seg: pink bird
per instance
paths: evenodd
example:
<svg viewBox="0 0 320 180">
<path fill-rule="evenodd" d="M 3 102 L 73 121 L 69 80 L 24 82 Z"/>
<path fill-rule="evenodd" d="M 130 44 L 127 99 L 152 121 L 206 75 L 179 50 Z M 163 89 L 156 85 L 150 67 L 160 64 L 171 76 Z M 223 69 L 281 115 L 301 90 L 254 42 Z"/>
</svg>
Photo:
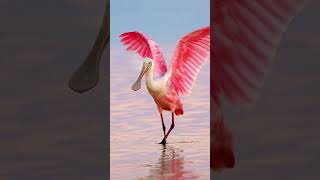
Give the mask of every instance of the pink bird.
<svg viewBox="0 0 320 180">
<path fill-rule="evenodd" d="M 233 148 L 232 136 L 230 131 L 225 124 L 222 108 L 222 99 L 234 106 L 240 106 L 254 103 L 257 95 L 263 83 L 263 78 L 268 67 L 270 67 L 282 34 L 286 29 L 288 25 L 295 15 L 303 8 L 304 0 L 258 0 L 254 1 L 246 0 L 241 1 L 227 0 L 218 0 L 211 4 L 211 23 L 213 28 L 213 32 L 211 52 L 212 63 L 211 76 L 211 98 L 213 101 L 212 106 L 211 139 L 211 168 L 214 170 L 221 170 L 225 168 L 233 168 L 235 164 L 235 160 Z"/>
<path fill-rule="evenodd" d="M 194 82 L 201 67 L 204 65 L 208 58 L 210 53 L 210 27 L 206 27 L 194 31 L 181 38 L 178 43 L 176 49 L 172 58 L 170 67 L 167 68 L 165 60 L 157 44 L 145 35 L 139 32 L 128 32 L 120 35 L 122 43 L 126 46 L 128 51 L 134 51 L 144 58 L 142 68 L 137 80 L 132 86 L 132 90 L 136 91 L 141 88 L 141 81 L 144 75 L 146 76 L 146 85 L 149 92 L 153 98 L 157 106 L 161 119 L 164 137 L 160 143 L 165 144 L 167 138 L 174 127 L 174 115 L 183 115 L 183 105 L 179 97 L 183 95 L 188 95 L 191 93 Z M 166 128 L 163 119 L 162 113 L 164 110 L 172 112 L 172 123 L 168 132 L 166 132 Z"/>
</svg>

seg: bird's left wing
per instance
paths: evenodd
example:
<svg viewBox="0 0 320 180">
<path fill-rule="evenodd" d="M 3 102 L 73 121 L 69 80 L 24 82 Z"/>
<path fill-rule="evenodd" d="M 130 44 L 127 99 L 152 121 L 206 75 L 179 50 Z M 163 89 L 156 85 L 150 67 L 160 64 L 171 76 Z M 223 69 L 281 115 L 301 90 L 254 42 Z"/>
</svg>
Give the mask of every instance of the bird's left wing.
<svg viewBox="0 0 320 180">
<path fill-rule="evenodd" d="M 146 57 L 153 59 L 155 66 L 154 71 L 154 75 L 160 77 L 164 75 L 167 71 L 167 68 L 165 60 L 163 55 L 158 46 L 153 40 L 149 38 L 141 32 L 134 31 L 132 32 L 127 32 L 120 35 L 121 41 L 125 47 L 126 45 L 128 51 L 133 51 L 137 53 L 141 56 L 145 58 Z"/>
<path fill-rule="evenodd" d="M 210 27 L 205 27 L 194 31 L 181 38 L 178 43 L 176 49 L 172 58 L 169 73 L 170 77 L 169 85 L 170 91 L 179 95 L 188 95 L 191 93 L 192 87 L 199 71 L 206 61 L 208 60 L 210 52 Z"/>
</svg>

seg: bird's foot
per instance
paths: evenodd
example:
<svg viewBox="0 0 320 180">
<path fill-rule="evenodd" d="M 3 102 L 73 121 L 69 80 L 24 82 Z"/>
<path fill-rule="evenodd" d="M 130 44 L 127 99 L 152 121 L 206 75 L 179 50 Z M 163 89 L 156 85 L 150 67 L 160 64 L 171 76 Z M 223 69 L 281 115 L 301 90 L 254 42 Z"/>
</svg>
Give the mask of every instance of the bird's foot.
<svg viewBox="0 0 320 180">
<path fill-rule="evenodd" d="M 166 139 L 164 137 L 163 140 L 158 144 L 162 144 L 165 145 L 166 143 Z"/>
</svg>

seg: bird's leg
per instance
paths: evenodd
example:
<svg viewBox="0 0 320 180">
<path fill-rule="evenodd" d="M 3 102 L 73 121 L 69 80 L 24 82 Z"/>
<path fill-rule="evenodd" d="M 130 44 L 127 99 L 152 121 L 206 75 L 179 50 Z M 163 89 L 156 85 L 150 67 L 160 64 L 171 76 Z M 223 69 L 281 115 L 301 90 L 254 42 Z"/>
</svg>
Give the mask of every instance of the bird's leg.
<svg viewBox="0 0 320 180">
<path fill-rule="evenodd" d="M 161 112 L 160 114 L 162 123 L 163 133 L 165 137 L 166 134 L 166 128 L 163 120 L 163 116 Z"/>
<path fill-rule="evenodd" d="M 166 140 L 170 133 L 174 127 L 174 113 L 172 113 L 172 123 L 169 130 L 163 139 L 161 143 L 161 144 L 165 144 L 166 142 Z"/>
<path fill-rule="evenodd" d="M 165 140 L 166 132 L 165 133 L 166 129 L 163 119 L 163 117 L 162 113 L 160 113 L 162 124 L 162 125 L 164 136 L 163 140 L 158 144 L 164 144 L 162 145 L 166 144 L 166 138 Z"/>
<path fill-rule="evenodd" d="M 169 130 L 166 135 L 165 138 L 167 138 L 174 127 L 174 113 L 172 113 L 172 123 Z"/>
</svg>

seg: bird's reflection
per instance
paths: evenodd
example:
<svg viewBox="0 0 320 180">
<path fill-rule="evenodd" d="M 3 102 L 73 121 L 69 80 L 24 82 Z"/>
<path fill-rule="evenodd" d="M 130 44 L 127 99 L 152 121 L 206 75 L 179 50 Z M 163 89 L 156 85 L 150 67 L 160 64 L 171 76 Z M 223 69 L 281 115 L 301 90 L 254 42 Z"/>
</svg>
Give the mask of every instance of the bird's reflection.
<svg viewBox="0 0 320 180">
<path fill-rule="evenodd" d="M 192 171 L 188 171 L 185 169 L 185 165 L 186 161 L 182 155 L 178 154 L 184 150 L 179 149 L 175 149 L 174 147 L 167 145 L 163 145 L 161 149 L 161 154 L 159 159 L 157 163 L 153 166 L 152 167 L 149 172 L 149 175 L 144 178 L 139 178 L 142 179 L 151 180 L 155 179 L 164 180 L 178 180 L 187 179 L 191 180 L 198 179 L 198 176 L 194 175 Z"/>
</svg>

